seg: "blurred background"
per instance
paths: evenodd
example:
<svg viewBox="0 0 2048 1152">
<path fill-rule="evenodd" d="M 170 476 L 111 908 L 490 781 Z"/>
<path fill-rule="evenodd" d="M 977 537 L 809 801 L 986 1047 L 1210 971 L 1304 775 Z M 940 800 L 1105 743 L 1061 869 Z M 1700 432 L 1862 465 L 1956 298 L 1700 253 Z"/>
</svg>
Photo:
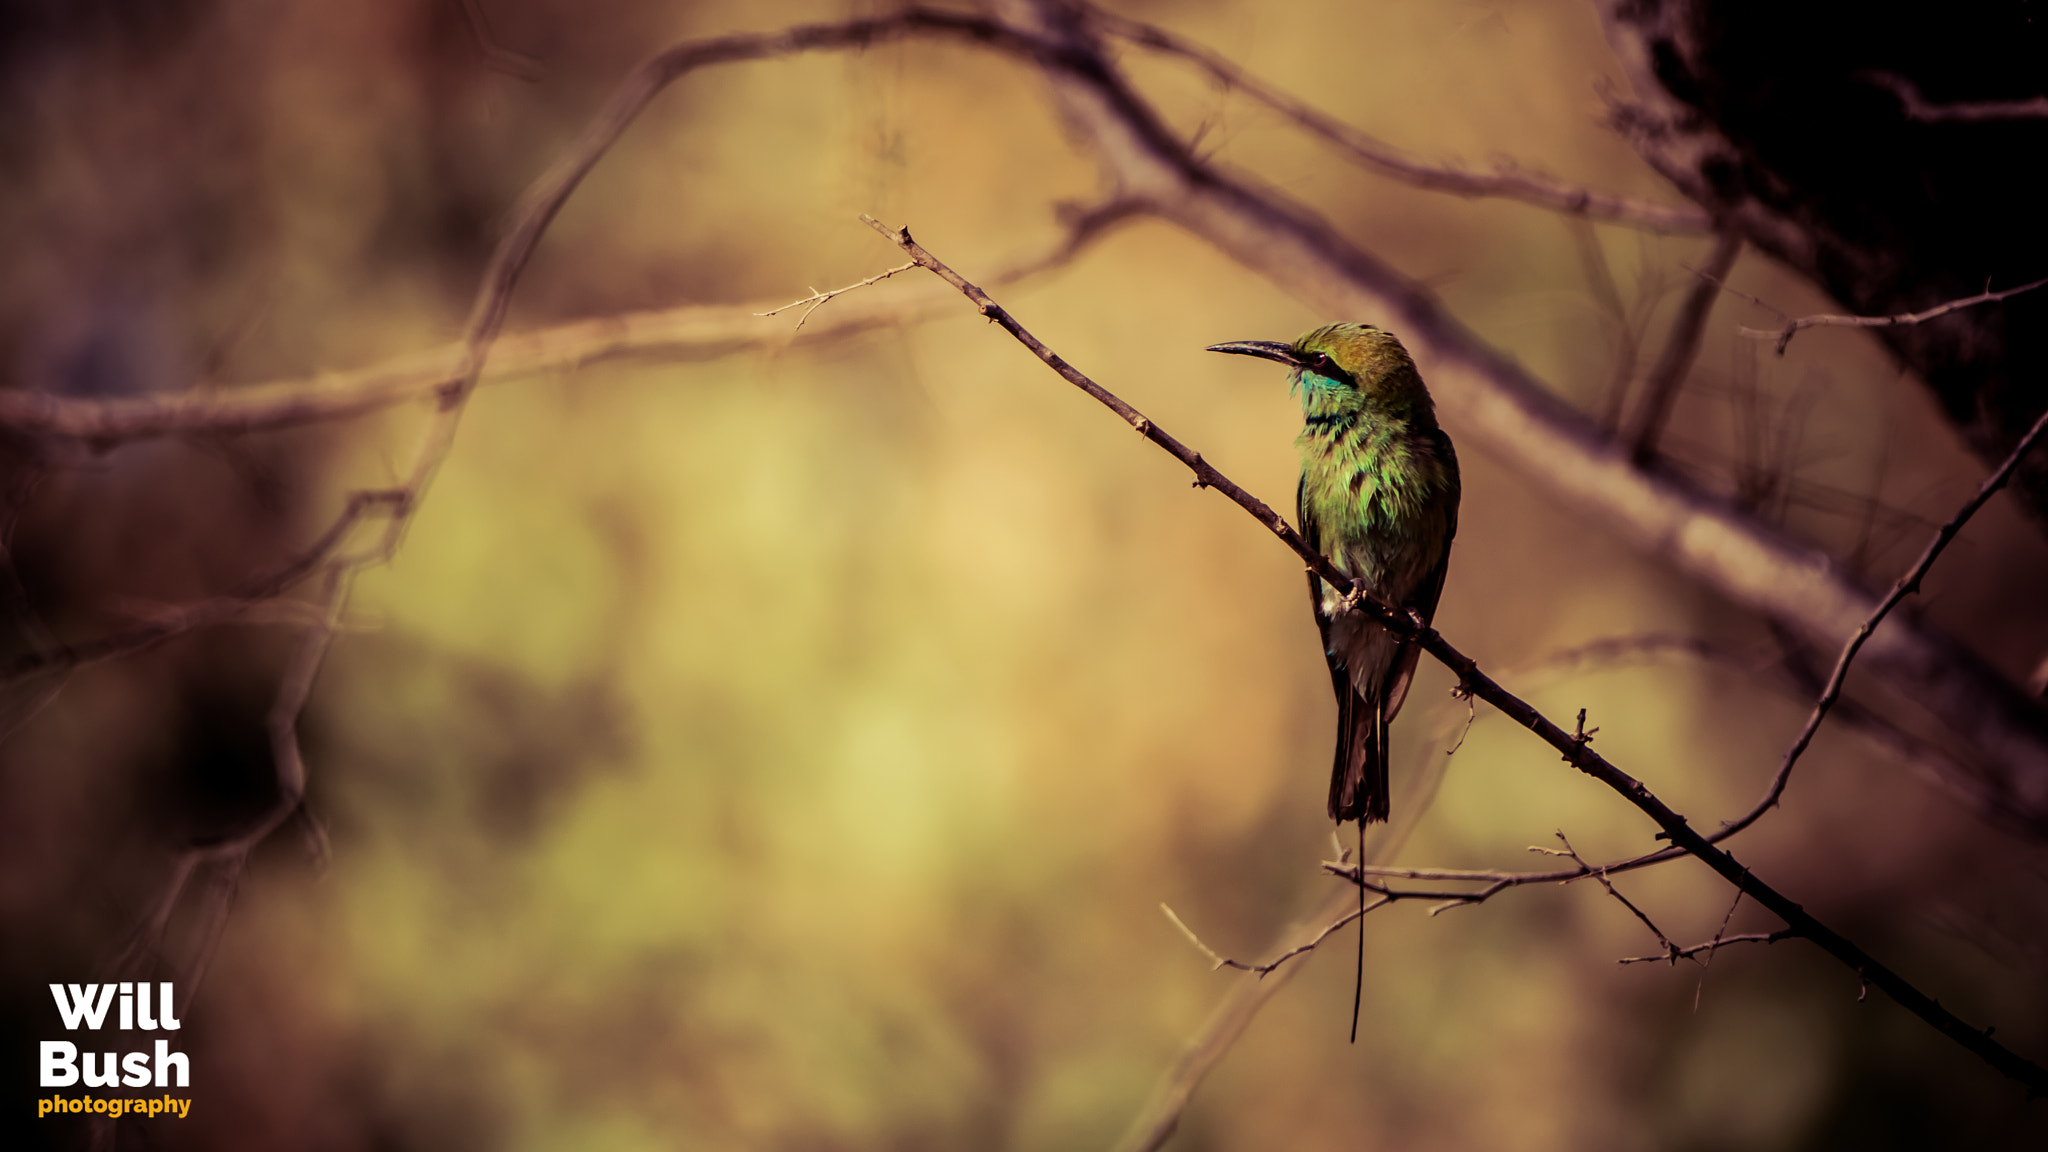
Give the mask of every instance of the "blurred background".
<svg viewBox="0 0 2048 1152">
<path fill-rule="evenodd" d="M 323 865 L 294 821 L 257 853 L 180 1037 L 194 1068 L 190 1119 L 121 1123 L 119 1147 L 989 1149 L 1107 1148 L 1231 985 L 1159 911 L 1163 902 L 1220 954 L 1254 961 L 1335 886 L 1323 799 L 1335 710 L 1295 558 L 961 304 L 916 324 L 835 337 L 822 321 L 764 349 L 592 363 L 485 386 L 394 564 L 364 574 L 303 723 L 311 809 L 331 841 Z M 14 1 L 0 14 L 0 350 L 10 386 L 104 398 L 246 384 L 369 365 L 454 339 L 505 211 L 635 63 L 677 39 L 885 10 L 880 4 L 379 0 L 337 5 Z M 1729 948 L 1705 968 L 1615 962 L 1659 950 L 1643 926 L 1595 886 L 1527 888 L 1436 916 L 1405 902 L 1367 920 L 1359 1042 L 1346 1044 L 1354 959 L 1348 930 L 1309 958 L 1199 1090 L 1170 1148 L 1709 1149 L 2007 1147 L 2048 1130 L 2040 1104 L 1802 943 Z M 971 280 L 1058 240 L 1055 204 L 1098 192 L 1028 68 L 951 44 L 915 43 L 705 71 L 660 96 L 560 213 L 516 293 L 509 332 L 647 308 L 780 304 L 902 262 L 856 215 L 903 224 Z M 7 686 L 0 758 L 0 895 L 8 1132 L 24 1146 L 82 1146 L 82 1120 L 33 1120 L 35 1041 L 64 1037 L 44 985 L 98 979 L 186 846 L 231 835 L 272 797 L 264 721 L 291 638 L 288 615 L 258 616 L 75 672 Z M 1768 629 L 1467 449 L 1463 517 L 1438 627 L 1553 718 L 1587 708 L 1602 750 L 1700 825 L 1748 808 L 1809 706 L 1782 686 Z M 219 592 L 307 544 L 355 488 L 390 484 L 411 458 L 427 409 L 415 406 L 284 432 L 78 447 L 12 438 L 4 453 L 10 655 Z M 1709 240 L 1572 224 L 1529 206 L 1438 197 L 1349 168 L 1269 114 L 1176 66 L 1132 53 L 1135 80 L 1210 155 L 1312 204 L 1591 414 L 1646 368 Z M 1602 91 L 1625 85 L 1590 6 L 1571 0 L 1255 4 L 1117 4 L 1207 44 L 1357 126 L 1425 156 L 1487 166 L 1496 155 L 1598 188 L 1679 203 L 1603 123 Z M 1742 861 L 2024 1055 L 2048 1057 L 2048 864 L 1849 730 L 1829 727 L 1776 812 L 1735 844 Z M 1984 474 L 1921 391 L 1862 334 L 1809 331 L 1781 359 L 1734 329 L 1769 317 L 1723 299 L 1664 446 L 1688 472 L 1887 584 Z M 1222 339 L 1286 339 L 1327 320 L 1169 225 L 1136 221 L 997 297 L 1033 332 L 1269 502 L 1291 509 L 1299 412 L 1277 367 L 1202 353 Z M 1423 867 L 1540 868 L 1560 829 L 1589 860 L 1652 848 L 1646 820 L 1426 667 L 1399 723 L 1391 860 Z M 2018 679 L 2048 651 L 2048 546 L 2001 496 L 1976 519 L 1926 585 L 1924 610 Z M 1712 937 L 1732 894 L 1683 860 L 1616 881 L 1679 944 Z M 1731 281 L 1790 313 L 1830 309 L 1804 284 L 1749 254 Z M 861 291 L 922 299 L 910 274 Z M 1779 926 L 1745 905 L 1730 932 Z"/>
</svg>

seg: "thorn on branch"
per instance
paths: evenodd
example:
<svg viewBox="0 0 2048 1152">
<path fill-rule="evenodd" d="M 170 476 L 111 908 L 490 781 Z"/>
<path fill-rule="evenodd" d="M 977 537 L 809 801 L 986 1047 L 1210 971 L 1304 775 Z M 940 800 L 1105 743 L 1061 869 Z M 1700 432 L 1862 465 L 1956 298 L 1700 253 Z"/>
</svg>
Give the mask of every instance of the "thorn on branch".
<svg viewBox="0 0 2048 1152">
<path fill-rule="evenodd" d="M 1571 742 L 1579 749 L 1583 749 L 1592 742 L 1593 737 L 1600 729 L 1596 727 L 1589 730 L 1584 726 L 1588 713 L 1587 709 L 1581 707 L 1577 714 L 1575 731 Z"/>
</svg>

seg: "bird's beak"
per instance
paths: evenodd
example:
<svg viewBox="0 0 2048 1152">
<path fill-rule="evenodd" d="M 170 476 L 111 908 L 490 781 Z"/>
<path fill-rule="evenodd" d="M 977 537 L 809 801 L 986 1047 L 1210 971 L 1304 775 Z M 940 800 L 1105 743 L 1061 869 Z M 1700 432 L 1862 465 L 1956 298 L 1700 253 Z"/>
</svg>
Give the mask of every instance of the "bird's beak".
<svg viewBox="0 0 2048 1152">
<path fill-rule="evenodd" d="M 1222 343 L 1208 347 L 1206 351 L 1252 356 L 1275 361 L 1297 368 L 1305 367 L 1289 344 L 1272 341 L 1261 341 L 1254 340 Z"/>
</svg>

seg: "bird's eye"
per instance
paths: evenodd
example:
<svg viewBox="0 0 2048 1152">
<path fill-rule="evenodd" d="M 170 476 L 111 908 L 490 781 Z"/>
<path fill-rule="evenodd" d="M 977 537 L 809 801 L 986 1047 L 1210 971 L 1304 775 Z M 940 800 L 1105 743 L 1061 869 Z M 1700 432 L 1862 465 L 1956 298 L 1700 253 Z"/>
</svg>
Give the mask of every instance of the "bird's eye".
<svg viewBox="0 0 2048 1152">
<path fill-rule="evenodd" d="M 1313 355 L 1310 363 L 1312 368 L 1320 374 L 1333 375 L 1335 366 L 1330 356 L 1326 353 L 1318 352 Z"/>
</svg>

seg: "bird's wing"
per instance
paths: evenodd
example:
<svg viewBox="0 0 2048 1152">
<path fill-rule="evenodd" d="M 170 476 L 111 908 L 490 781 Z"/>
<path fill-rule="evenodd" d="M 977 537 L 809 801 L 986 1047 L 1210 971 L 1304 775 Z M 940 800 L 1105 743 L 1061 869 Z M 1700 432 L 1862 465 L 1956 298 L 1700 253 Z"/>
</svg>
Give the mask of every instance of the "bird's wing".
<svg viewBox="0 0 2048 1152">
<path fill-rule="evenodd" d="M 1307 585 L 1339 711 L 1328 805 L 1329 816 L 1341 823 L 1355 818 L 1386 819 L 1386 788 L 1384 783 L 1385 731 L 1381 710 L 1367 702 L 1356 689 L 1347 661 L 1331 644 L 1332 616 L 1324 609 L 1321 578 L 1312 570 L 1307 573 Z M 1297 517 L 1305 541 L 1316 553 L 1325 554 L 1317 525 L 1306 509 L 1301 486 L 1297 489 Z"/>
<path fill-rule="evenodd" d="M 1457 515 L 1461 488 L 1454 450 L 1447 436 L 1439 431 L 1436 436 L 1436 447 L 1448 463 L 1451 486 L 1444 503 L 1446 520 L 1442 549 L 1436 564 L 1420 582 L 1404 603 L 1418 612 L 1425 624 L 1432 622 L 1447 577 L 1449 556 L 1457 528 Z M 1421 653 L 1420 646 L 1409 640 L 1401 645 L 1393 661 L 1384 696 L 1384 717 L 1390 723 L 1403 704 Z"/>
<path fill-rule="evenodd" d="M 1331 639 L 1332 616 L 1324 609 L 1321 578 L 1311 569 L 1306 575 L 1312 611 L 1316 621 L 1323 650 L 1332 675 L 1334 689 L 1341 708 L 1345 707 L 1347 695 L 1356 696 L 1344 657 L 1334 651 Z M 1305 482 L 1297 486 L 1297 517 L 1304 540 L 1312 551 L 1326 555 L 1319 528 L 1305 506 Z"/>
</svg>

